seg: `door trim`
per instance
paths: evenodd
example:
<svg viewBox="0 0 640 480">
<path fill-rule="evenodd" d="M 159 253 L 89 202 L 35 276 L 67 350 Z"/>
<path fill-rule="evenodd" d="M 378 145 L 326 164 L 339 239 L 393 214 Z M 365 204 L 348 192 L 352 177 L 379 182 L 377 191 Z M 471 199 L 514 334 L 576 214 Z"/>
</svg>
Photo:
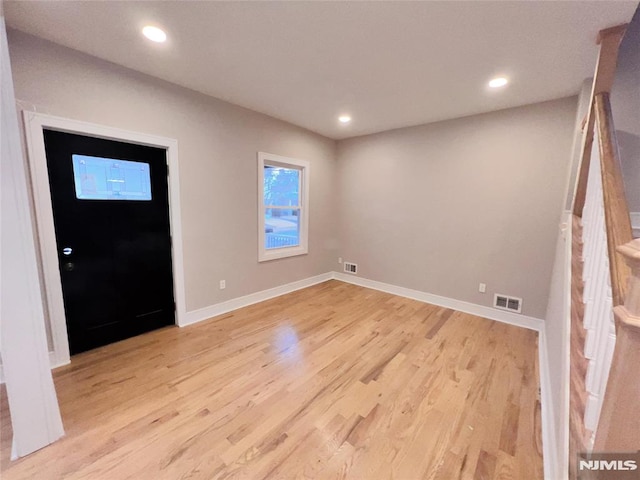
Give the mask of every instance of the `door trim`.
<svg viewBox="0 0 640 480">
<path fill-rule="evenodd" d="M 39 247 L 42 280 L 44 288 L 44 308 L 52 339 L 52 368 L 70 363 L 70 356 L 59 266 L 47 165 L 43 130 L 46 129 L 161 148 L 167 149 L 170 222 L 170 232 L 172 240 L 172 260 L 174 297 L 176 305 L 176 325 L 184 325 L 186 310 L 179 182 L 178 153 L 178 142 L 174 139 L 136 132 L 23 110 L 23 118 L 25 130 L 27 154 L 31 177 L 31 182 Z"/>
</svg>

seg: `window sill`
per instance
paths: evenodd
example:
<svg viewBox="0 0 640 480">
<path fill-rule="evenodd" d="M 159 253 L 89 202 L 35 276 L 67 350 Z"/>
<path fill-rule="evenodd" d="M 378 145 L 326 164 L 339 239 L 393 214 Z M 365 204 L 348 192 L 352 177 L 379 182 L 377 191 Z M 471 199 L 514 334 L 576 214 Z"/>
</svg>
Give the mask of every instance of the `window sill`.
<svg viewBox="0 0 640 480">
<path fill-rule="evenodd" d="M 263 262 L 284 258 L 296 256 L 304 255 L 308 254 L 308 248 L 301 246 L 296 247 L 287 247 L 260 251 L 258 261 Z"/>
</svg>

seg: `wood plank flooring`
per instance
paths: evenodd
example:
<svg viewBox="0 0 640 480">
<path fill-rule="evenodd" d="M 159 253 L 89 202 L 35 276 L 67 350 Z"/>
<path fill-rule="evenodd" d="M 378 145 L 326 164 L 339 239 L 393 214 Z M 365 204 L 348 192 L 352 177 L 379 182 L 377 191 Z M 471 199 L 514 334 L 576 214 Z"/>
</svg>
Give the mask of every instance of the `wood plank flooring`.
<svg viewBox="0 0 640 480">
<path fill-rule="evenodd" d="M 336 281 L 329 281 L 183 329 L 167 328 L 73 357 L 72 364 L 57 370 L 54 376 L 67 435 L 55 444 L 15 462 L 8 461 L 10 447 L 8 413 L 3 399 L 0 473 L 3 479 L 291 479 L 542 479 L 542 468 L 536 332 Z"/>
</svg>

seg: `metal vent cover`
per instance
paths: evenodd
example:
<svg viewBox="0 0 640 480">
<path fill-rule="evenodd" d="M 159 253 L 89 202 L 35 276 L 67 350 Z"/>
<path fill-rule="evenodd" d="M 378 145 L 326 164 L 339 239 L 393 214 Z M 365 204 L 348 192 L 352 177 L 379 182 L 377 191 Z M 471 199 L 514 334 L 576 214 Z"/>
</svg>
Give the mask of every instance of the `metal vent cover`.
<svg viewBox="0 0 640 480">
<path fill-rule="evenodd" d="M 522 299 L 517 297 L 513 297 L 502 294 L 495 294 L 494 299 L 494 307 L 497 308 L 510 311 L 517 313 L 521 313 L 522 305 Z"/>
<path fill-rule="evenodd" d="M 344 272 L 353 274 L 357 274 L 357 264 L 352 263 L 348 262 L 345 262 L 344 265 Z"/>
</svg>

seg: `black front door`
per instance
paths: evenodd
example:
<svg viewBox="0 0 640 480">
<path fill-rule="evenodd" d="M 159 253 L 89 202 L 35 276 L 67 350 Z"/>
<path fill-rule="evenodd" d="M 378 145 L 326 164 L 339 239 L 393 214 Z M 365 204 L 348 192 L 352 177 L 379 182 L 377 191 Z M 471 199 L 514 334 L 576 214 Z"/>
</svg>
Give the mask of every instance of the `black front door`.
<svg viewBox="0 0 640 480">
<path fill-rule="evenodd" d="M 162 149 L 67 133 L 45 130 L 44 135 L 66 319 L 71 353 L 77 353 L 120 340 L 174 323 L 174 307 L 167 177 L 166 151 Z"/>
</svg>

